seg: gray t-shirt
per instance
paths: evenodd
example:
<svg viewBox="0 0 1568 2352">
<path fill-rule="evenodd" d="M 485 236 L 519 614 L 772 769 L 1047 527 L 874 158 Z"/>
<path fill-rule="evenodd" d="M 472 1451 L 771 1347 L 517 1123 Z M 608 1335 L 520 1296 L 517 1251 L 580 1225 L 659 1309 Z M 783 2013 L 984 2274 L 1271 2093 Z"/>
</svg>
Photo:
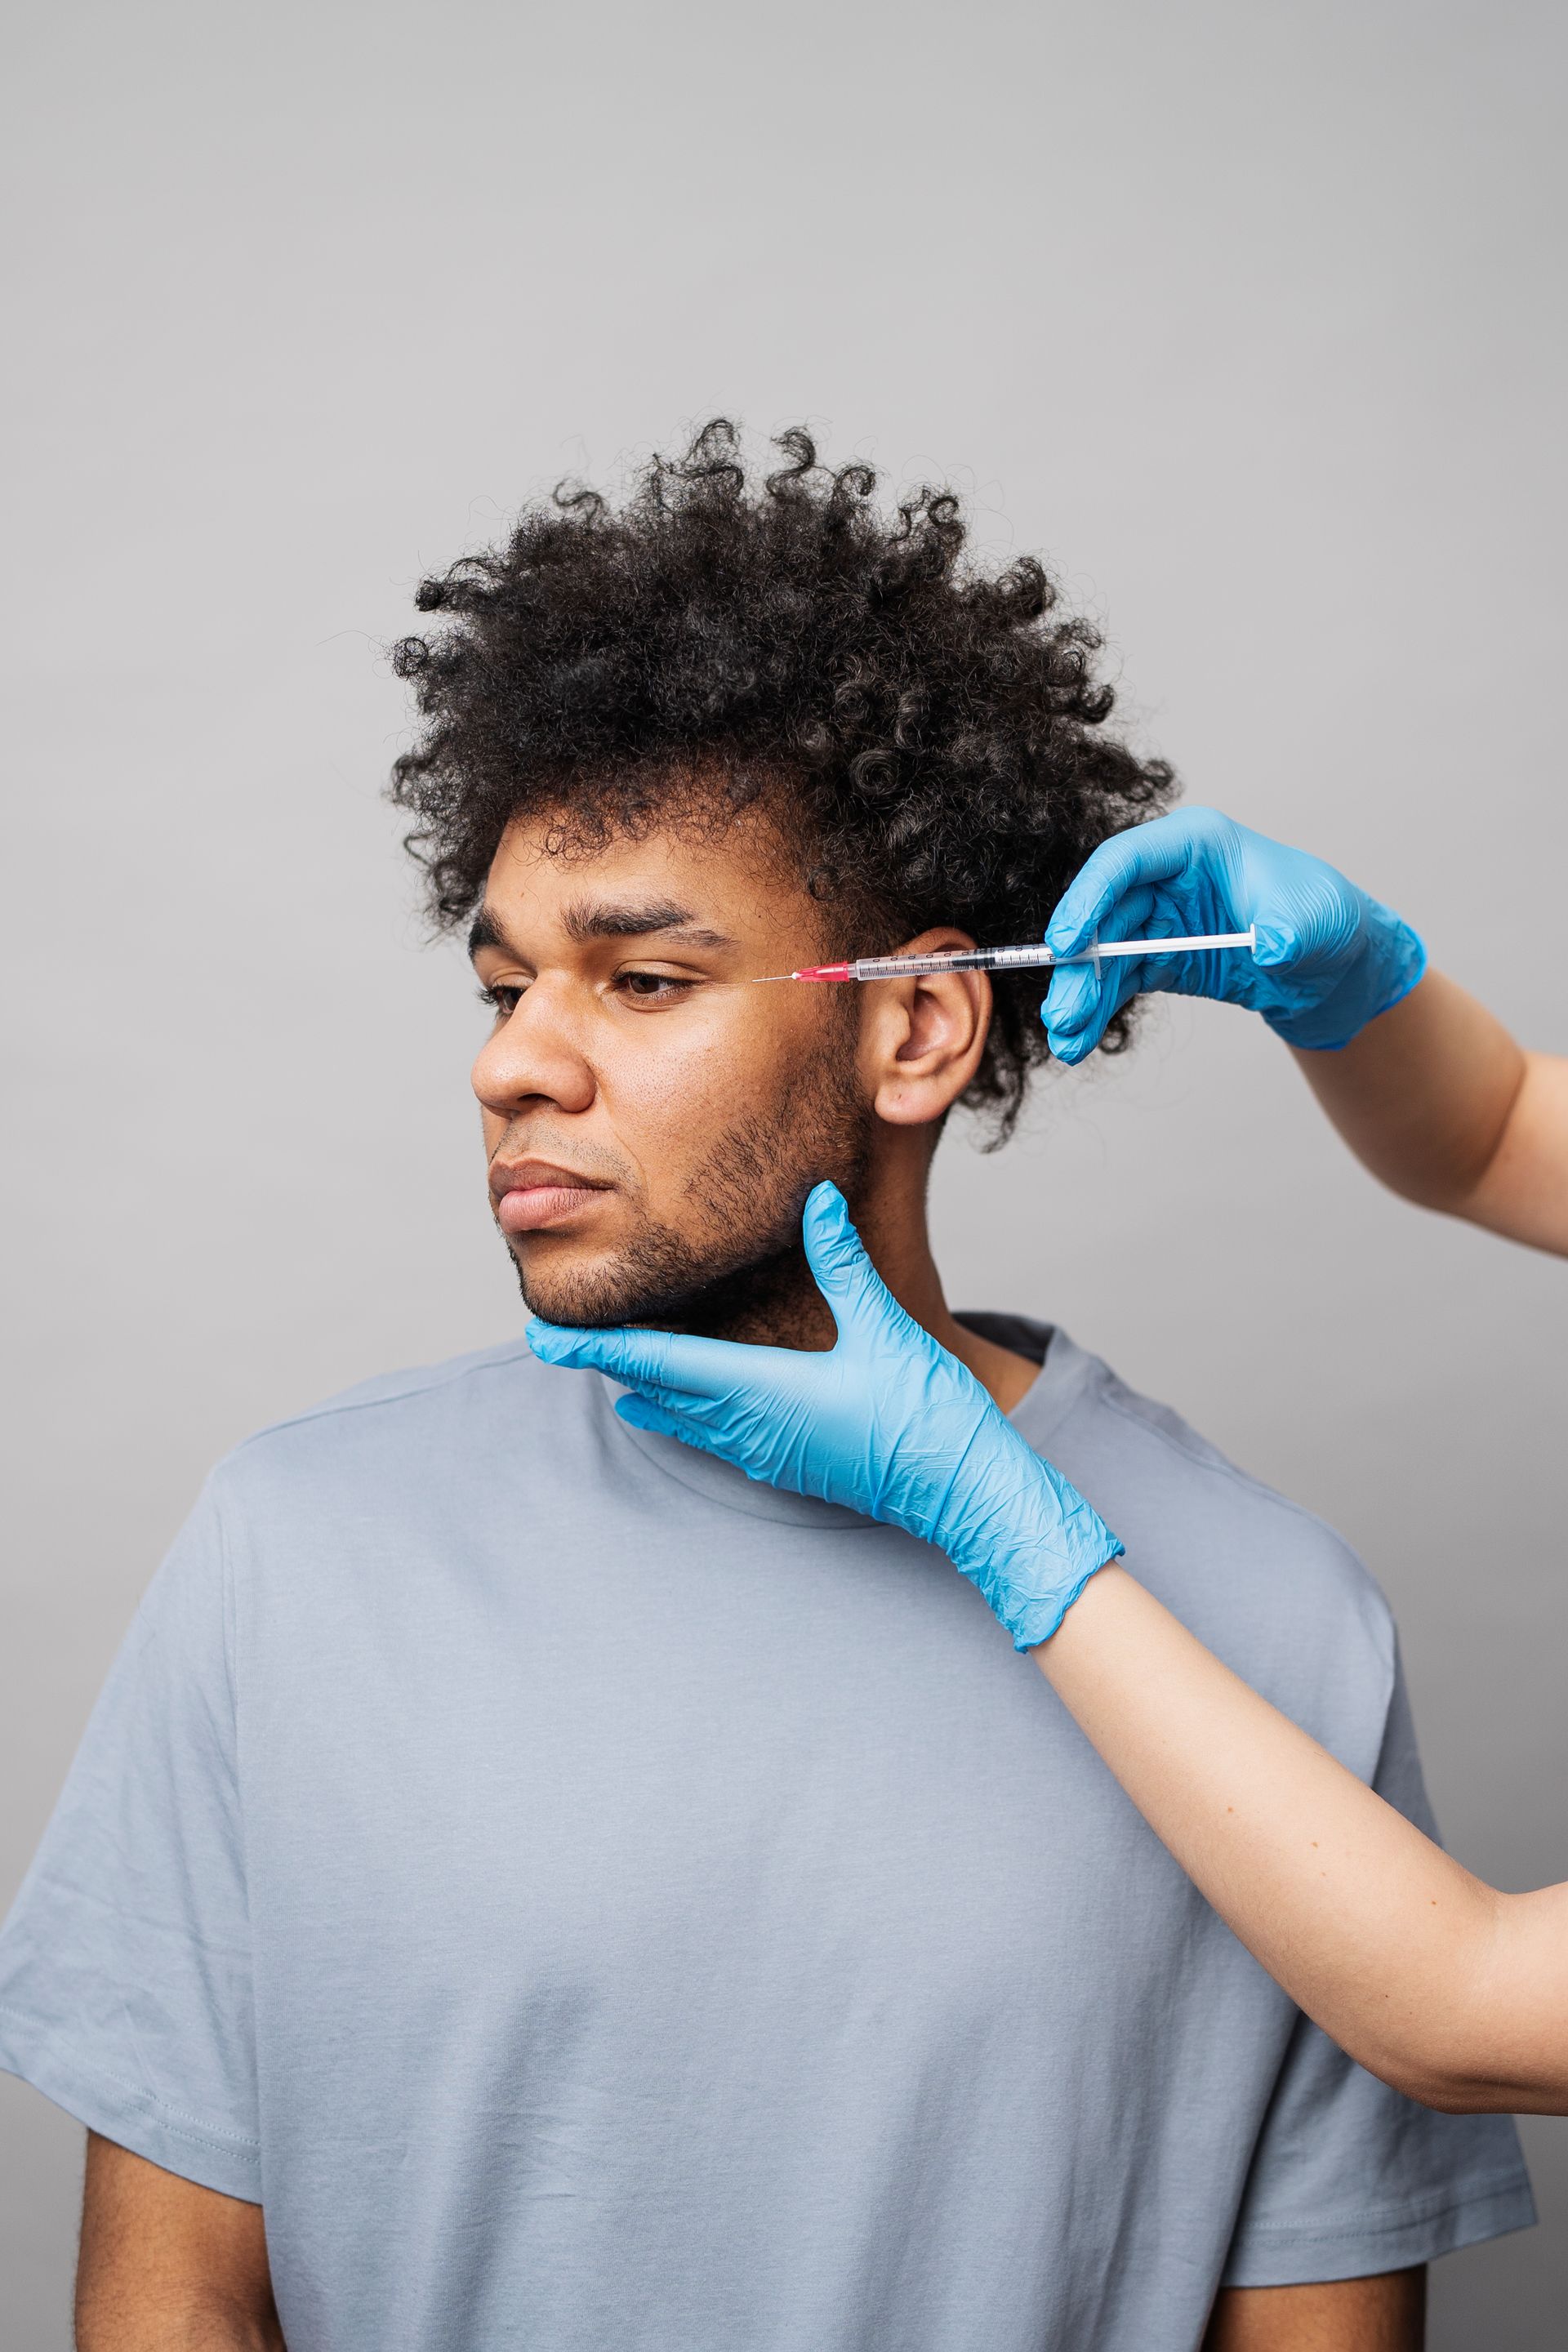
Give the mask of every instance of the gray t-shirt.
<svg viewBox="0 0 1568 2352">
<path fill-rule="evenodd" d="M 1334 2279 L 1408 2265 L 1532 2218 L 1512 2124 L 1429 2114 L 1377 2084 L 1307 2023 L 1196 1895 L 970 1585 L 931 1547 L 618 1423 L 602 1376 L 539 1367 L 521 1345 L 378 1381 L 248 1441 L 220 1466 L 141 1609 L 0 1946 L 0 2059 L 100 2132 L 178 2174 L 264 2205 L 278 2305 L 292 2352 L 1192 2352 L 1218 2286 Z M 973 1318 L 1045 1365 L 1015 1418 L 1119 1530 L 1134 1570 L 1238 1671 L 1425 1826 L 1428 1820 L 1385 1604 L 1331 1532 L 1248 1479 L 1058 1333 Z"/>
</svg>

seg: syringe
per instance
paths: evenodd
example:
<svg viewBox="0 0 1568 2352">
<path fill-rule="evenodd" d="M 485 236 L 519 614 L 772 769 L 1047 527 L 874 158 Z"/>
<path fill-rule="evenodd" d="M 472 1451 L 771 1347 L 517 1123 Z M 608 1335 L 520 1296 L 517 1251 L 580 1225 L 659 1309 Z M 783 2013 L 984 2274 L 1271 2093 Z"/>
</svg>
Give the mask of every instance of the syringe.
<svg viewBox="0 0 1568 2352">
<path fill-rule="evenodd" d="M 1058 962 L 1096 962 L 1103 959 L 1256 948 L 1255 927 L 1245 931 L 1196 937 L 1149 939 L 1091 942 L 1070 958 L 1058 959 L 1042 942 L 907 956 L 876 957 L 805 968 L 784 974 L 761 976 L 759 981 L 866 982 L 969 970 L 994 971 L 1053 965 Z"/>
</svg>

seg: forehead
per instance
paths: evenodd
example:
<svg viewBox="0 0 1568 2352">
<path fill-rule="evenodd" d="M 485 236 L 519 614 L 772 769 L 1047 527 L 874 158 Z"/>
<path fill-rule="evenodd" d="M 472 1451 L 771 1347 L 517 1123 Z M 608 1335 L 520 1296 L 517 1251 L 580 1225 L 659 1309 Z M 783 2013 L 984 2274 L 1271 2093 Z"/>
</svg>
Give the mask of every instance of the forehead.
<svg viewBox="0 0 1568 2352">
<path fill-rule="evenodd" d="M 638 837 L 615 832 L 600 845 L 577 843 L 553 820 L 539 815 L 513 821 L 500 844 L 488 877 L 485 903 L 517 921 L 544 924 L 573 938 L 586 931 L 597 908 L 658 908 L 744 943 L 816 935 L 823 912 L 806 889 L 804 875 L 772 824 L 750 810 L 723 824 L 660 828 Z"/>
</svg>

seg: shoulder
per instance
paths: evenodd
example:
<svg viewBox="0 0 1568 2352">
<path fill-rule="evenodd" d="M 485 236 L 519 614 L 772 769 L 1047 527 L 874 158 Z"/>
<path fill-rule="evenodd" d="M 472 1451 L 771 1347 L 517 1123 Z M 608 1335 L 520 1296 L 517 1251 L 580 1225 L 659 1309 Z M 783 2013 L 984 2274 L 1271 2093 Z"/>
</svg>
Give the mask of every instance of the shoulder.
<svg viewBox="0 0 1568 2352">
<path fill-rule="evenodd" d="M 410 1367 L 377 1375 L 263 1427 L 244 1440 L 229 1459 L 300 1429 L 352 1414 L 419 1412 L 430 1409 L 444 1391 L 501 1376 L 516 1376 L 538 1368 L 525 1340 L 518 1340 L 467 1353 L 433 1365 Z"/>
<path fill-rule="evenodd" d="M 1374 1765 L 1396 1674 L 1396 1634 L 1387 1601 L 1354 1549 L 1322 1518 L 1237 1466 L 1171 1408 L 1137 1391 L 1097 1359 L 1088 1358 L 1077 1402 L 1061 1424 L 1059 1461 L 1123 1539 L 1129 1566 L 1216 1654 L 1365 1774 Z"/>
<path fill-rule="evenodd" d="M 563 1381 L 534 1360 L 524 1340 L 519 1340 L 430 1365 L 378 1375 L 253 1433 L 217 1464 L 208 1483 L 218 1506 L 250 1507 L 270 1492 L 361 1486 L 368 1477 L 394 1488 L 436 1464 L 447 1464 L 485 1446 L 487 1432 L 505 1428 L 512 1446 L 525 1446 L 541 1413 L 581 1404 L 576 1381 Z"/>
<path fill-rule="evenodd" d="M 1365 1568 L 1345 1540 L 1321 1517 L 1238 1466 L 1172 1408 L 1134 1390 L 1104 1363 L 1091 1359 L 1082 1411 L 1100 1423 L 1100 1441 L 1113 1451 L 1145 1507 L 1166 1517 L 1173 1509 L 1197 1514 L 1207 1542 L 1222 1528 L 1227 1544 L 1266 1533 L 1271 1555 L 1347 1595 L 1375 1597 L 1380 1616 L 1387 1610 Z"/>
</svg>

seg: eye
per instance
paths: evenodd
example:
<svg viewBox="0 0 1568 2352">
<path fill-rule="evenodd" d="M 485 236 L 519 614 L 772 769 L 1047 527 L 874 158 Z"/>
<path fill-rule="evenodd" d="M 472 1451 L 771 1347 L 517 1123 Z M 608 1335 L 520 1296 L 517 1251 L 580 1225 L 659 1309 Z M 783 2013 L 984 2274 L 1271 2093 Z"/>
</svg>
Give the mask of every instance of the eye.
<svg viewBox="0 0 1568 2352">
<path fill-rule="evenodd" d="M 499 1023 L 509 1019 L 520 1000 L 522 991 L 517 986 L 497 983 L 489 985 L 481 985 L 477 992 L 480 1002 L 489 1006 Z"/>
<path fill-rule="evenodd" d="M 639 971 L 619 972 L 615 984 L 632 1002 L 642 1005 L 673 1003 L 692 987 L 692 981 L 666 974 Z"/>
</svg>

